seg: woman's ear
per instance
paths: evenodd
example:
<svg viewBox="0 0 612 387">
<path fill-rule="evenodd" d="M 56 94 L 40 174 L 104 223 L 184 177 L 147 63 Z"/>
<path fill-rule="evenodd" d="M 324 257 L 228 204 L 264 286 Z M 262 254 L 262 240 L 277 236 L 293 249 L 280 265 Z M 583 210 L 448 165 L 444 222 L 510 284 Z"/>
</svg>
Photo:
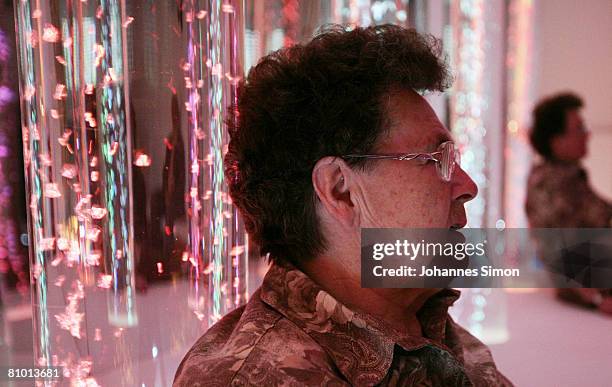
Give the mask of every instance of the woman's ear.
<svg viewBox="0 0 612 387">
<path fill-rule="evenodd" d="M 318 161 L 313 169 L 312 176 L 312 183 L 316 194 L 321 204 L 322 208 L 326 213 L 328 217 L 345 226 L 351 227 L 354 223 L 356 214 L 354 204 L 351 197 L 351 186 L 352 178 L 354 173 L 344 160 L 338 157 L 327 156 Z"/>
</svg>

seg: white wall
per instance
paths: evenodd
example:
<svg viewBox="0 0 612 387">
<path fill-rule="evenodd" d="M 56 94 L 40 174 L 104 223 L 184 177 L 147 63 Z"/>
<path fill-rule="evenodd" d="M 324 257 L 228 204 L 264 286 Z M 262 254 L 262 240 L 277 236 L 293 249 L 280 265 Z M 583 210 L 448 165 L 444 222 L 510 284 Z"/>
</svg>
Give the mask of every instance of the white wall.
<svg viewBox="0 0 612 387">
<path fill-rule="evenodd" d="M 563 90 L 573 90 L 584 98 L 586 106 L 583 112 L 587 126 L 591 131 L 589 146 L 589 154 L 584 164 L 589 172 L 591 183 L 597 192 L 612 200 L 612 4 L 611 0 L 535 0 L 536 69 L 536 97 L 539 98 Z"/>
</svg>

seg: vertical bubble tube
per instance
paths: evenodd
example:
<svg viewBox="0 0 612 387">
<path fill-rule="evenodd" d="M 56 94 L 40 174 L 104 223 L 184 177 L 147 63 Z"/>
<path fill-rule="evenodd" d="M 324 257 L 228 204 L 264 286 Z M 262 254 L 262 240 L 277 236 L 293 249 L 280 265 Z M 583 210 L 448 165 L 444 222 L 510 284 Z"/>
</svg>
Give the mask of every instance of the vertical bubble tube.
<svg viewBox="0 0 612 387">
<path fill-rule="evenodd" d="M 476 228 L 484 226 L 486 205 L 484 191 L 488 188 L 486 171 L 485 167 L 487 160 L 485 136 L 487 132 L 482 114 L 490 103 L 484 86 L 486 55 L 485 17 L 486 3 L 482 0 L 464 0 L 449 2 L 451 41 L 449 45 L 451 49 L 451 68 L 456 70 L 456 78 L 450 96 L 450 118 L 451 128 L 456 137 L 457 143 L 462 153 L 462 167 L 476 183 L 481 194 L 477 196 L 466 205 L 468 219 L 468 227 Z"/>
<path fill-rule="evenodd" d="M 132 243 L 131 157 L 126 58 L 124 23 L 125 5 L 118 0 L 80 1 L 18 1 L 14 2 L 18 37 L 23 140 L 28 202 L 32 294 L 34 318 L 35 354 L 38 365 L 64 365 L 72 380 L 85 380 L 91 360 L 86 356 L 89 340 L 76 340 L 88 336 L 86 301 L 86 289 L 98 286 L 108 290 L 109 321 L 119 326 L 132 326 L 136 324 Z"/>
<path fill-rule="evenodd" d="M 246 280 L 248 257 L 248 242 L 242 221 L 232 203 L 225 183 L 223 158 L 226 152 L 229 140 L 226 122 L 229 114 L 237 114 L 230 108 L 236 104 L 237 86 L 243 75 L 243 55 L 242 38 L 244 34 L 243 2 L 238 0 L 226 1 L 196 1 L 184 2 L 184 10 L 187 39 L 186 59 L 183 65 L 184 74 L 189 143 L 189 194 L 187 198 L 190 217 L 189 237 L 190 259 L 193 265 L 190 275 L 192 281 L 190 302 L 197 315 L 206 317 L 205 324 L 210 325 L 219 320 L 224 314 L 245 302 L 248 295 Z"/>
</svg>

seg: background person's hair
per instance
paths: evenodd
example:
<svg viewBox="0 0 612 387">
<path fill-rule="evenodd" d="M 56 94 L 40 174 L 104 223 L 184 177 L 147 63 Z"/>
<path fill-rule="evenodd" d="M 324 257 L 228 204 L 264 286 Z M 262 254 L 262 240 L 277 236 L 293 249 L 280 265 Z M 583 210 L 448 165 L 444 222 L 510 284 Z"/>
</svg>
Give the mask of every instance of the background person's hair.
<svg viewBox="0 0 612 387">
<path fill-rule="evenodd" d="M 296 262 L 314 257 L 324 251 L 326 242 L 319 227 L 316 212 L 317 198 L 312 185 L 311 174 L 316 161 L 326 156 L 370 152 L 388 125 L 383 97 L 396 88 L 423 91 L 443 90 L 451 84 L 446 62 L 442 59 L 440 41 L 431 36 L 418 34 L 415 30 L 392 25 L 350 29 L 336 25 L 326 27 L 311 41 L 274 52 L 261 59 L 238 89 L 237 119 L 230 117 L 228 121 L 231 139 L 225 159 L 225 171 L 233 202 L 244 217 L 246 229 L 255 243 L 259 246 L 261 255 L 270 254 L 270 259 Z M 355 168 L 367 168 L 368 161 L 352 159 L 348 163 Z"/>
<path fill-rule="evenodd" d="M 556 136 L 561 134 L 565 131 L 566 123 L 566 112 L 583 107 L 583 102 L 581 98 L 575 94 L 567 92 L 550 96 L 541 100 L 536 106 L 533 111 L 533 125 L 530 134 L 530 141 L 534 149 L 542 156 L 546 159 L 552 160 L 554 157 L 551 147 L 551 140 Z"/>
</svg>

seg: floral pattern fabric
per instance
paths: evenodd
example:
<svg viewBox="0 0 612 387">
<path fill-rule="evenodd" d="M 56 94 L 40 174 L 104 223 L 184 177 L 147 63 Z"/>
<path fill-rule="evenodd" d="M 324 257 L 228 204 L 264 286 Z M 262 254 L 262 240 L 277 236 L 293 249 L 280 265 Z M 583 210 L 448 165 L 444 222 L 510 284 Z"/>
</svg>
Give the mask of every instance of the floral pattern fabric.
<svg viewBox="0 0 612 387">
<path fill-rule="evenodd" d="M 612 205 L 597 195 L 589 184 L 586 171 L 578 163 L 570 162 L 555 162 L 547 161 L 533 167 L 528 179 L 526 203 L 525 207 L 530 226 L 536 228 L 603 228 L 611 226 L 612 212 Z"/>
<path fill-rule="evenodd" d="M 422 326 L 423 337 L 402 335 L 379 319 L 370 315 L 353 312 L 315 284 L 308 276 L 289 264 L 274 264 L 268 272 L 260 289 L 255 292 L 248 304 L 228 314 L 197 341 L 184 358 L 175 375 L 174 386 L 351 386 L 511 386 L 510 382 L 498 371 L 487 347 L 454 322 L 448 314 L 448 309 L 460 295 L 457 290 L 444 289 L 429 299 L 417 315 Z"/>
</svg>

